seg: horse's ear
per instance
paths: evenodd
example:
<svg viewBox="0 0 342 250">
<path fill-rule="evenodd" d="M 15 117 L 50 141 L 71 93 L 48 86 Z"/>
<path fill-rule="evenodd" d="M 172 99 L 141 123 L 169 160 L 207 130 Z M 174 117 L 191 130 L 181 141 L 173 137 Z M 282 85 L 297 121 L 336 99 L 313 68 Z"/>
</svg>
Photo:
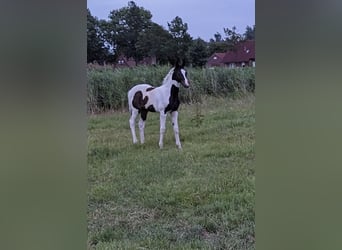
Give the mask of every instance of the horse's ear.
<svg viewBox="0 0 342 250">
<path fill-rule="evenodd" d="M 180 63 L 180 59 L 177 57 L 175 62 L 175 66 L 174 64 L 175 68 L 180 68 L 181 67 Z"/>
<path fill-rule="evenodd" d="M 182 61 L 181 69 L 182 67 L 183 69 L 186 63 L 186 59 L 184 58 Z"/>
<path fill-rule="evenodd" d="M 176 66 L 176 62 L 175 58 L 168 56 L 167 55 L 168 61 L 172 66 Z"/>
</svg>

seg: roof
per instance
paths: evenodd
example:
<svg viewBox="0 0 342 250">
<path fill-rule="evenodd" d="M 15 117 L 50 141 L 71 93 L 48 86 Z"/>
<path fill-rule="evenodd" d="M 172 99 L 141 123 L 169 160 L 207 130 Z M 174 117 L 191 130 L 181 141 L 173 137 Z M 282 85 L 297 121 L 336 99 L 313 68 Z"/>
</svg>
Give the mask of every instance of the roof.
<svg viewBox="0 0 342 250">
<path fill-rule="evenodd" d="M 137 64 L 135 60 L 132 57 L 128 58 L 126 56 L 122 55 L 120 55 L 117 60 L 117 62 L 116 66 L 119 67 L 132 67 L 137 66 Z M 138 62 L 138 65 L 150 65 L 155 64 L 156 58 L 154 57 L 146 57 L 144 58 Z"/>
<path fill-rule="evenodd" d="M 228 51 L 223 53 L 215 53 L 211 56 L 209 58 L 207 62 L 208 67 L 209 66 L 222 66 L 226 64 L 233 63 L 249 62 L 251 60 L 255 60 L 255 41 L 253 40 L 248 40 L 240 43 L 236 45 L 232 51 Z"/>
<path fill-rule="evenodd" d="M 208 59 L 207 64 L 213 66 L 218 66 L 222 64 L 222 61 L 226 54 L 227 53 L 215 53 Z"/>
<path fill-rule="evenodd" d="M 226 53 L 222 61 L 224 63 L 230 63 L 247 62 L 252 59 L 253 60 L 255 60 L 255 41 L 253 40 L 250 40 L 242 42 L 235 46 L 235 48 L 231 51 L 226 52 Z"/>
</svg>

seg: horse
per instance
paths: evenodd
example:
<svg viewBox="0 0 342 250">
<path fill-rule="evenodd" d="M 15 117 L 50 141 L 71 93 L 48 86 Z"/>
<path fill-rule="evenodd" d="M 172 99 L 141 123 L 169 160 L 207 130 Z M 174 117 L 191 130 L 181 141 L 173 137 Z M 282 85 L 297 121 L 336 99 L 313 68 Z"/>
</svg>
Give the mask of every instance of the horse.
<svg viewBox="0 0 342 250">
<path fill-rule="evenodd" d="M 134 144 L 138 143 L 135 130 L 135 119 L 140 113 L 139 126 L 140 141 L 142 145 L 145 140 L 144 133 L 145 123 L 148 112 L 159 112 L 160 116 L 160 131 L 159 146 L 161 150 L 163 147 L 163 139 L 166 128 L 165 125 L 167 114 L 170 113 L 176 144 L 176 145 L 180 150 L 182 147 L 179 137 L 178 116 L 178 108 L 180 104 L 178 95 L 180 84 L 186 88 L 189 88 L 190 82 L 187 77 L 187 72 L 184 68 L 184 61 L 181 66 L 178 62 L 173 66 L 163 80 L 162 85 L 158 87 L 154 87 L 148 84 L 137 84 L 128 91 L 128 105 L 131 116 L 130 115 L 129 123 Z"/>
</svg>

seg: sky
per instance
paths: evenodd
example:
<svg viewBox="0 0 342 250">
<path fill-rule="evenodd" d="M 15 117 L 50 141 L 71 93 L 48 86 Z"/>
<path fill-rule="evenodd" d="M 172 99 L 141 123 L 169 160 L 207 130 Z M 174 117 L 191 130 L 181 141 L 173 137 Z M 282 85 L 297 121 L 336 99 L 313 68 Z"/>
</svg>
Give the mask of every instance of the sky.
<svg viewBox="0 0 342 250">
<path fill-rule="evenodd" d="M 181 17 L 184 23 L 188 23 L 188 33 L 195 39 L 199 37 L 207 41 L 214 37 L 215 32 L 219 32 L 224 38 L 224 33 L 223 28 L 232 28 L 234 25 L 237 29 L 237 32 L 241 34 L 245 32 L 247 25 L 251 27 L 255 24 L 255 0 L 171 0 L 133 0 L 137 5 L 150 11 L 152 15 L 152 21 L 163 26 L 166 30 L 168 28 L 167 23 L 172 21 L 177 16 Z M 129 0 L 87 0 L 87 7 L 89 8 L 92 15 L 100 19 L 108 20 L 109 13 L 113 10 L 128 6 Z"/>
</svg>

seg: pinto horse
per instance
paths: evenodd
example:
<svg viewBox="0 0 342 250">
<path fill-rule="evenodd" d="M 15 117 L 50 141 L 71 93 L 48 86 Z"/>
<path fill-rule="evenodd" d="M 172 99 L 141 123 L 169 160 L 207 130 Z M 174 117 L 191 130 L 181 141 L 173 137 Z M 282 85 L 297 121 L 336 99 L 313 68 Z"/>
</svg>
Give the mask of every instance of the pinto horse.
<svg viewBox="0 0 342 250">
<path fill-rule="evenodd" d="M 182 65 L 177 62 L 175 66 L 171 69 L 164 79 L 161 86 L 157 87 L 154 87 L 148 84 L 140 84 L 133 87 L 128 91 L 128 104 L 131 115 L 129 122 L 134 144 L 138 143 L 135 131 L 135 120 L 139 113 L 140 114 L 139 125 L 140 140 L 143 145 L 144 141 L 144 131 L 146 118 L 148 112 L 160 112 L 160 132 L 159 147 L 163 148 L 163 139 L 166 128 L 165 125 L 167 114 L 171 112 L 171 117 L 176 144 L 179 149 L 181 149 L 181 143 L 179 138 L 178 115 L 178 108 L 180 104 L 178 94 L 180 85 L 182 85 L 186 88 L 188 88 L 190 83 L 187 77 L 187 73 L 184 67 L 184 61 Z"/>
</svg>

